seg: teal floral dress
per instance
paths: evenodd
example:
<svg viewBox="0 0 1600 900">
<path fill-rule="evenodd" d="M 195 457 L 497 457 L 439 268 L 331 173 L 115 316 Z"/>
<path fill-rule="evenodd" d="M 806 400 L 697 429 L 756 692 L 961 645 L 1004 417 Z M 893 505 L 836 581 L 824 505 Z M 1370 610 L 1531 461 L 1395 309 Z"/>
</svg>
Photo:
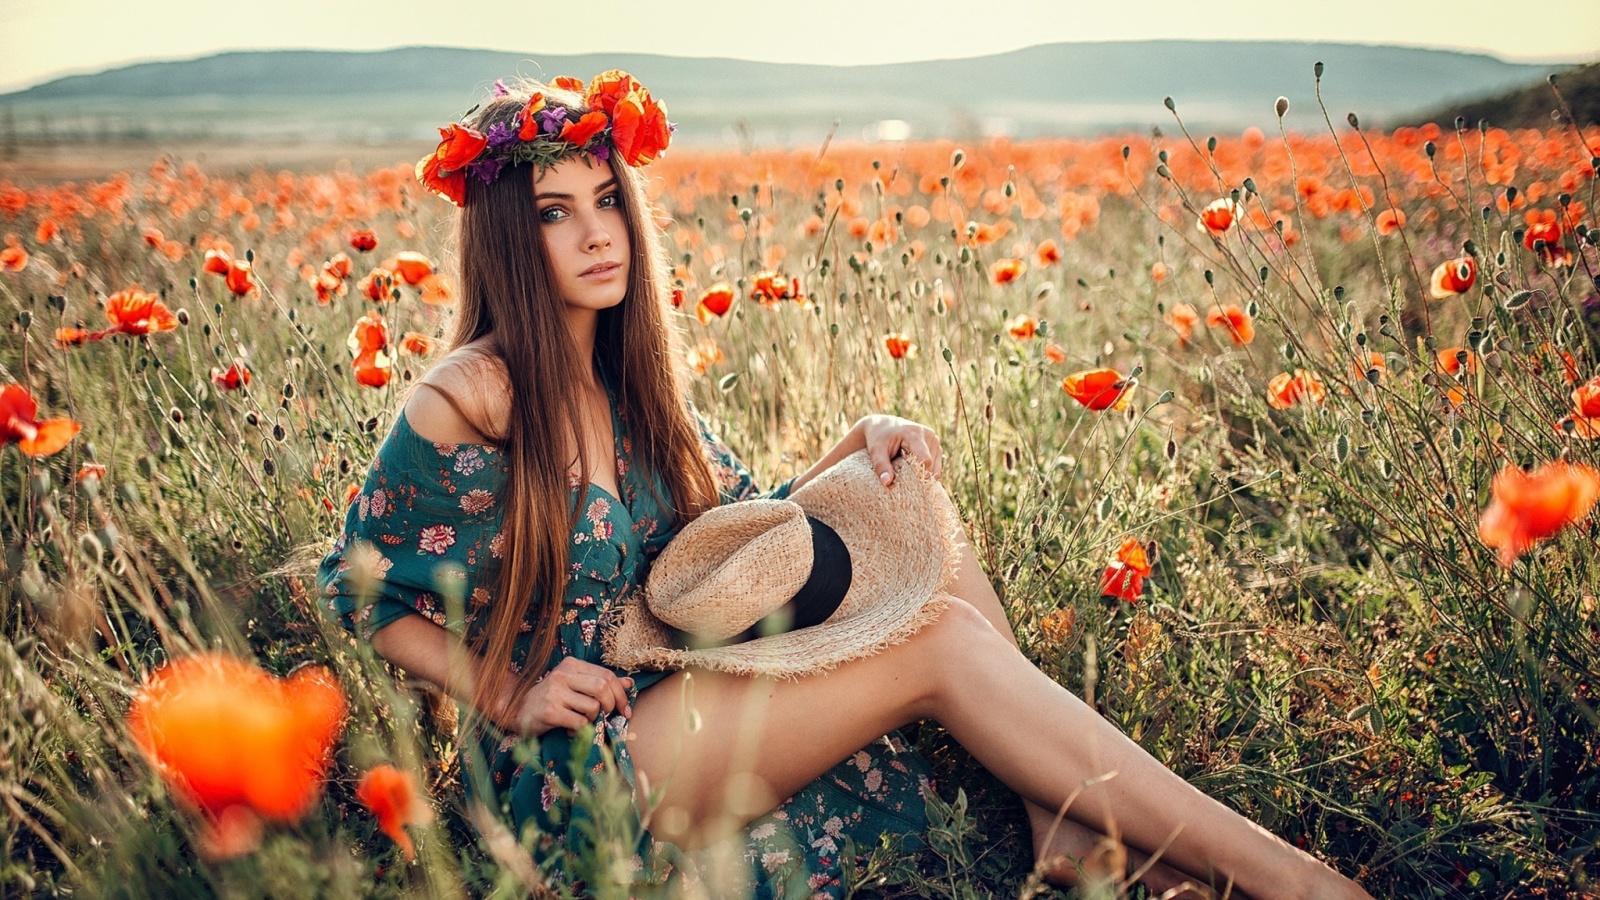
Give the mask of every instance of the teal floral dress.
<svg viewBox="0 0 1600 900">
<path fill-rule="evenodd" d="M 362 490 L 348 510 L 343 531 L 319 568 L 318 583 L 325 612 L 362 639 L 401 617 L 418 613 L 459 634 L 472 635 L 488 622 L 493 601 L 488 586 L 504 554 L 499 503 L 508 472 L 502 454 L 492 445 L 430 442 L 412 430 L 402 411 L 376 454 Z M 894 732 L 850 756 L 744 829 L 742 846 L 688 854 L 642 830 L 631 866 L 636 883 L 701 883 L 710 859 L 743 858 L 741 892 L 754 897 L 838 897 L 841 893 L 842 854 L 847 836 L 865 853 L 890 833 L 907 849 L 921 848 L 927 824 L 923 797 L 932 788 L 927 764 Z M 563 602 L 558 644 L 545 669 L 570 656 L 603 666 L 601 633 L 615 618 L 628 591 L 643 583 L 650 563 L 674 534 L 640 467 L 632 465 L 631 439 L 613 396 L 612 411 L 620 498 L 591 483 L 569 548 L 571 571 Z M 471 731 L 460 740 L 463 780 L 470 798 L 474 781 L 494 787 L 498 807 L 518 836 L 533 827 L 535 855 L 558 881 L 571 878 L 560 864 L 560 850 L 584 852 L 588 830 L 570 804 L 572 760 L 577 749 L 566 729 L 554 729 L 537 738 L 537 751 L 474 716 Z M 708 460 L 719 481 L 721 503 L 788 495 L 789 482 L 759 494 L 751 474 L 695 410 Z M 601 713 L 595 720 L 594 745 L 583 747 L 585 773 L 602 772 L 607 748 L 632 791 L 635 776 L 626 743 L 627 717 Z M 629 703 L 670 673 L 612 670 L 635 679 Z M 515 658 L 525 664 L 534 623 L 528 621 Z M 718 891 L 727 890 L 725 862 L 718 867 Z M 654 480 L 658 495 L 668 496 L 661 480 Z"/>
</svg>

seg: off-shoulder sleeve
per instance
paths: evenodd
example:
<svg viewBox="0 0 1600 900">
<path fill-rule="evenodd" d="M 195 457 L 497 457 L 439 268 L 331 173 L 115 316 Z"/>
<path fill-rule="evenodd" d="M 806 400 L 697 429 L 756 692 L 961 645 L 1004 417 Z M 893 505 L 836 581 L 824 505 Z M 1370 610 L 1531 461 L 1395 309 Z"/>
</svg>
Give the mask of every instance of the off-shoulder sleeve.
<svg viewBox="0 0 1600 900">
<path fill-rule="evenodd" d="M 786 480 L 768 491 L 759 491 L 752 473 L 712 428 L 702 414 L 691 403 L 690 408 L 697 422 L 706 451 L 719 485 L 722 504 L 757 498 L 786 499 L 793 479 Z"/>
<path fill-rule="evenodd" d="M 411 431 L 400 417 L 374 457 L 362 490 L 349 507 L 341 535 L 318 569 L 321 608 L 341 625 L 364 639 L 396 620 L 415 612 L 459 633 L 465 631 L 490 598 L 487 588 L 502 556 L 499 497 L 504 484 L 504 461 L 495 449 L 482 445 L 433 443 Z M 452 622 L 450 612 L 453 600 L 461 601 L 464 616 Z"/>
</svg>

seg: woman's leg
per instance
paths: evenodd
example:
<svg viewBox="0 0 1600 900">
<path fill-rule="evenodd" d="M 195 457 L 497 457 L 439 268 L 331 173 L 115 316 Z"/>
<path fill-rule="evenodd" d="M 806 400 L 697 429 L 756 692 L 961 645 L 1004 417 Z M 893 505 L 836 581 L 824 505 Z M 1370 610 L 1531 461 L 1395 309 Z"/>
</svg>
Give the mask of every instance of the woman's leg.
<svg viewBox="0 0 1600 900">
<path fill-rule="evenodd" d="M 1153 892 L 1160 894 L 1186 883 L 1203 883 L 1203 879 L 1177 870 L 1159 861 L 1150 864 L 1149 857 L 1137 851 L 1129 851 L 1099 832 L 1025 799 L 1024 806 L 1030 822 L 1036 863 L 1049 880 L 1078 884 L 1082 874 L 1123 880 L 1128 871 L 1146 870 L 1141 879 Z M 960 557 L 957 583 L 951 587 L 951 593 L 966 601 L 983 614 L 992 626 L 1015 647 L 1020 647 L 999 598 L 964 534 L 958 550 Z M 1125 859 L 1125 869 L 1116 863 Z"/>
<path fill-rule="evenodd" d="M 871 741 L 898 726 L 933 717 L 994 774 L 1022 796 L 1049 811 L 1067 806 L 1070 817 L 1147 853 L 1166 845 L 1164 858 L 1186 871 L 1212 873 L 1256 897 L 1367 897 L 1357 886 L 1183 781 L 1034 666 L 971 605 L 957 598 L 905 643 L 794 682 L 692 672 L 692 692 L 683 690 L 690 673 L 678 673 L 642 693 L 634 706 L 630 746 L 636 770 L 664 793 L 649 825 L 657 836 L 692 848 L 727 836 Z"/>
</svg>

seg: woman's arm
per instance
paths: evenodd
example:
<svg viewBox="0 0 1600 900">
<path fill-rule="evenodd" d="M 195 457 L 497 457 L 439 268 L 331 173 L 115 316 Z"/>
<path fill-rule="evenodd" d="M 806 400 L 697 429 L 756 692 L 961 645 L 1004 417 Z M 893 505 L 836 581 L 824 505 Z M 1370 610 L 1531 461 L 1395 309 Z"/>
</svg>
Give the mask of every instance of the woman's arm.
<svg viewBox="0 0 1600 900">
<path fill-rule="evenodd" d="M 633 679 L 616 675 L 610 669 L 567 656 L 519 696 L 511 685 L 478 711 L 505 733 L 538 737 L 556 726 L 574 730 L 593 720 L 600 712 L 632 715 L 627 691 L 633 687 Z M 375 652 L 412 676 L 432 683 L 463 704 L 472 705 L 473 684 L 486 674 L 484 660 L 472 652 L 457 635 L 419 615 L 407 615 L 374 632 L 370 641 Z"/>
<path fill-rule="evenodd" d="M 881 481 L 887 486 L 893 482 L 892 458 L 899 452 L 909 452 L 921 458 L 937 479 L 941 471 L 942 457 L 938 438 L 933 430 L 913 421 L 890 415 L 869 415 L 858 420 L 836 446 L 792 482 L 790 491 L 798 490 L 805 483 L 852 453 L 866 448 Z"/>
</svg>

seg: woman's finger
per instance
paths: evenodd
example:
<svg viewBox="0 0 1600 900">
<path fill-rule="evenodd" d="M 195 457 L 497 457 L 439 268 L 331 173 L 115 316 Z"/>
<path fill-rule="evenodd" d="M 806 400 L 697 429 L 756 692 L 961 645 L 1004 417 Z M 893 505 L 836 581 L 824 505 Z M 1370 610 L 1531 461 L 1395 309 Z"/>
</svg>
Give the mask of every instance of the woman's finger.
<svg viewBox="0 0 1600 900">
<path fill-rule="evenodd" d="M 869 439 L 867 446 L 868 453 L 874 470 L 878 475 L 881 482 L 886 486 L 890 485 L 893 480 L 892 456 L 897 447 L 882 439 Z"/>
</svg>

